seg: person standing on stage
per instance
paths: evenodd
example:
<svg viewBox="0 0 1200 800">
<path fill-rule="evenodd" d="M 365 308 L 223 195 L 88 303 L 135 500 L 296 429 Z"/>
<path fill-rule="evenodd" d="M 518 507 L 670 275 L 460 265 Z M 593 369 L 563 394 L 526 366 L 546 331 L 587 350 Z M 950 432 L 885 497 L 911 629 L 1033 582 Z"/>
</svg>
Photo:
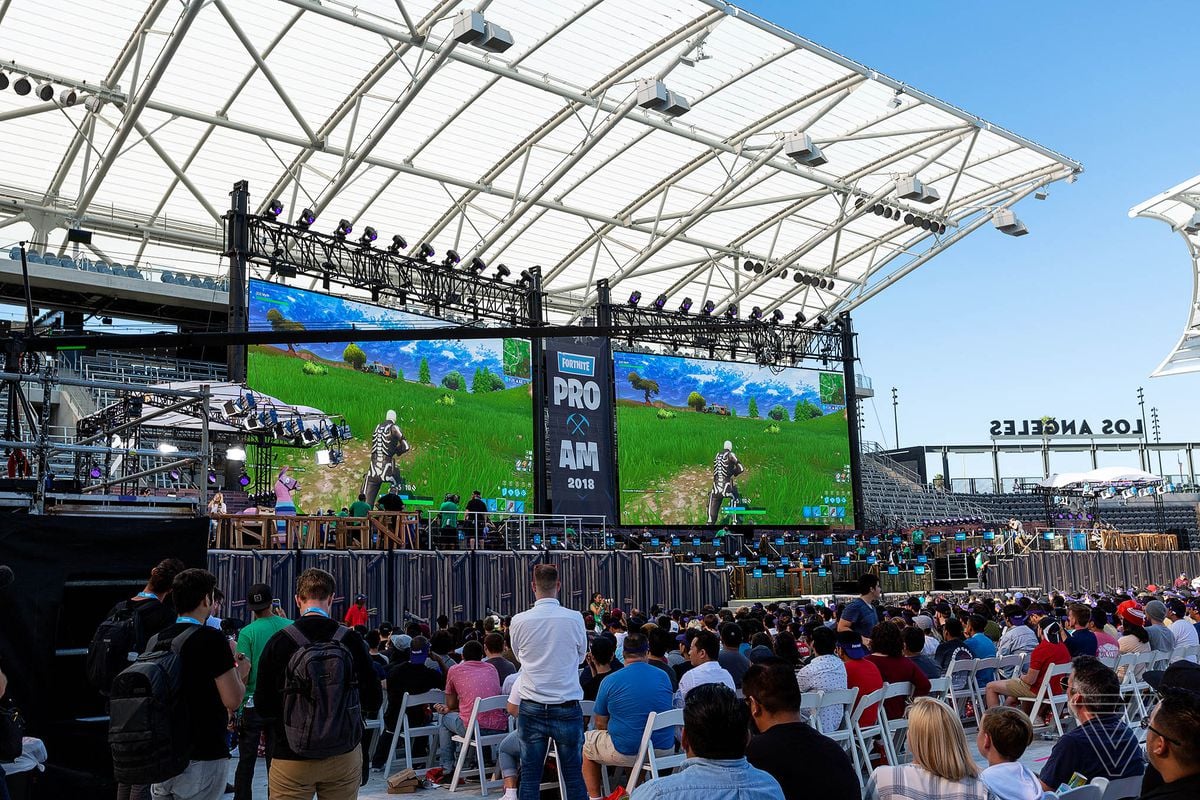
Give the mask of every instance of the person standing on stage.
<svg viewBox="0 0 1200 800">
<path fill-rule="evenodd" d="M 519 794 L 520 800 L 537 800 L 549 740 L 554 739 L 558 757 L 558 767 L 566 789 L 566 800 L 586 800 L 587 794 L 582 773 L 583 718 L 579 701 L 583 699 L 583 691 L 578 678 L 578 668 L 587 653 L 587 639 L 581 615 L 561 606 L 557 597 L 560 587 L 557 566 L 540 563 L 533 568 L 532 588 L 536 599 L 532 608 L 513 617 L 509 631 L 513 651 L 520 663 L 518 731 L 521 747 L 521 776 Z"/>
</svg>

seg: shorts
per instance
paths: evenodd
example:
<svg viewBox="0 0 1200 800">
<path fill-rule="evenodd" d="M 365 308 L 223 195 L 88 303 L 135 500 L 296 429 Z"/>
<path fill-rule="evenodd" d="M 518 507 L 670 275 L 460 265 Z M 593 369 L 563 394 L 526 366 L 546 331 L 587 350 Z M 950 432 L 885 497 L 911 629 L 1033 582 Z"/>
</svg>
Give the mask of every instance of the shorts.
<svg viewBox="0 0 1200 800">
<path fill-rule="evenodd" d="M 1025 699 L 1032 699 L 1036 698 L 1036 692 L 1025 682 L 1017 678 L 1013 678 L 1005 681 L 1005 691 L 1002 693 L 1009 697 Z"/>
<path fill-rule="evenodd" d="M 621 753 L 615 748 L 608 730 L 587 730 L 584 735 L 583 756 L 587 760 L 606 765 L 632 767 L 637 759 L 637 754 L 628 755 Z M 659 749 L 655 748 L 655 757 L 666 757 L 674 754 L 674 748 L 666 749 Z"/>
</svg>

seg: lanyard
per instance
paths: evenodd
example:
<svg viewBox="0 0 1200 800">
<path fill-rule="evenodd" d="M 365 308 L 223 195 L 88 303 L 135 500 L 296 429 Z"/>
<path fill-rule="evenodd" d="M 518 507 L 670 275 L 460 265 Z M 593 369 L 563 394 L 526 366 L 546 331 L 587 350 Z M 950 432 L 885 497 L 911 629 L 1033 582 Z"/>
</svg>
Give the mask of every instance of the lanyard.
<svg viewBox="0 0 1200 800">
<path fill-rule="evenodd" d="M 315 613 L 330 619 L 330 614 L 323 609 L 316 607 L 309 607 L 302 612 L 302 616 L 307 615 L 311 613 Z"/>
<path fill-rule="evenodd" d="M 158 599 L 158 596 L 156 594 L 142 591 L 135 596 L 139 598 L 150 599 Z"/>
<path fill-rule="evenodd" d="M 186 616 L 178 616 L 176 622 L 177 623 L 182 623 L 198 625 L 203 625 L 202 622 L 192 617 Z"/>
</svg>

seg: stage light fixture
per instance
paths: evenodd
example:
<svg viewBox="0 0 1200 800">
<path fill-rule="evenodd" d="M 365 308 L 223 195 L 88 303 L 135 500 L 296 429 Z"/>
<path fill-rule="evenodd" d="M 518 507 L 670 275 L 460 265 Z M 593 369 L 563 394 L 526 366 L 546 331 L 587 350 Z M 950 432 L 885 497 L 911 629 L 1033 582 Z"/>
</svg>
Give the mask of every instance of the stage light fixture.
<svg viewBox="0 0 1200 800">
<path fill-rule="evenodd" d="M 417 250 L 416 257 L 423 261 L 427 261 L 437 253 L 430 244 L 426 242 L 423 242 L 418 245 Z"/>
<path fill-rule="evenodd" d="M 368 246 L 378 239 L 378 232 L 372 226 L 366 226 L 359 240 L 363 246 Z"/>
<path fill-rule="evenodd" d="M 929 231 L 932 227 L 932 223 L 930 220 L 922 218 L 919 222 L 919 226 L 924 230 Z"/>
<path fill-rule="evenodd" d="M 178 469 L 173 469 L 168 472 L 169 478 L 173 481 L 179 481 L 181 477 L 181 473 Z"/>
<path fill-rule="evenodd" d="M 164 455 L 170 455 L 178 452 L 178 447 L 169 443 L 160 443 L 157 448 L 160 453 Z"/>
<path fill-rule="evenodd" d="M 511 271 L 507 268 L 505 264 L 500 264 L 495 271 L 494 279 L 502 281 L 505 278 L 511 275 Z"/>
<path fill-rule="evenodd" d="M 775 276 L 781 279 L 786 279 L 788 275 L 788 269 L 783 269 Z"/>
<path fill-rule="evenodd" d="M 996 228 L 1007 235 L 1016 236 L 1022 236 L 1028 233 L 1026 226 L 1015 216 L 1014 212 L 1009 209 L 1000 209 L 993 216 L 993 223 Z"/>
<path fill-rule="evenodd" d="M 829 324 L 829 320 L 824 314 L 820 314 L 815 320 L 815 324 L 816 324 L 818 328 L 825 328 Z"/>
<path fill-rule="evenodd" d="M 59 95 L 59 101 L 62 106 L 67 107 L 74 106 L 78 100 L 78 94 L 74 89 L 66 88 L 61 91 Z"/>
<path fill-rule="evenodd" d="M 679 116 L 690 111 L 690 103 L 685 97 L 667 89 L 663 82 L 654 78 L 648 78 L 637 81 L 637 103 L 639 107 L 651 110 L 655 110 L 669 116 Z"/>
<path fill-rule="evenodd" d="M 940 234 L 946 234 L 947 226 L 943 223 L 938 224 L 937 232 Z"/>
<path fill-rule="evenodd" d="M 0 72 L 0 90 L 7 89 L 10 84 L 10 80 L 7 74 L 3 72 Z"/>
<path fill-rule="evenodd" d="M 661 311 L 664 309 L 668 299 L 666 294 L 661 294 L 657 296 L 653 304 L 656 311 Z"/>
<path fill-rule="evenodd" d="M 755 321 L 761 320 L 762 316 L 762 309 L 758 306 L 754 306 L 750 314 L 750 320 Z"/>
<path fill-rule="evenodd" d="M 772 321 L 775 325 L 783 322 L 784 318 L 784 313 L 778 308 L 773 311 L 772 316 Z"/>
<path fill-rule="evenodd" d="M 801 164 L 812 167 L 821 166 L 829 161 L 807 133 L 795 132 L 785 137 L 783 149 L 784 154 Z"/>
<path fill-rule="evenodd" d="M 392 237 L 391 243 L 388 248 L 388 252 L 394 255 L 407 248 L 408 244 L 405 238 L 398 234 Z"/>
<path fill-rule="evenodd" d="M 754 272 L 755 262 L 752 260 L 746 260 L 743 264 L 743 268 L 748 272 Z"/>
<path fill-rule="evenodd" d="M 875 215 L 880 216 L 884 215 L 885 213 L 889 213 L 888 210 L 881 204 L 877 203 L 872 206 L 871 210 Z"/>
<path fill-rule="evenodd" d="M 97 466 L 93 466 L 89 471 L 89 477 L 93 479 L 99 479 L 103 474 L 101 469 Z"/>
<path fill-rule="evenodd" d="M 460 255 L 454 249 L 448 249 L 442 263 L 447 269 L 451 269 L 460 263 L 461 259 Z"/>
<path fill-rule="evenodd" d="M 240 447 L 231 447 L 226 449 L 225 454 L 226 461 L 239 462 L 244 462 L 246 459 L 246 451 Z"/>
<path fill-rule="evenodd" d="M 518 284 L 522 288 L 527 289 L 531 288 L 533 284 L 533 277 L 531 271 L 527 270 L 520 270 Z"/>
<path fill-rule="evenodd" d="M 803 283 L 805 277 L 801 272 L 797 272 L 793 274 L 793 279 L 795 283 L 799 284 Z"/>
<path fill-rule="evenodd" d="M 271 200 L 264 212 L 264 216 L 269 219 L 275 220 L 282 214 L 284 207 L 281 201 L 278 198 Z"/>
<path fill-rule="evenodd" d="M 250 486 L 251 480 L 248 474 L 242 471 L 238 479 L 238 484 L 244 488 Z"/>
<path fill-rule="evenodd" d="M 49 101 L 53 99 L 55 94 L 53 85 L 48 82 L 43 82 L 38 85 L 35 90 L 35 96 L 44 101 Z"/>
<path fill-rule="evenodd" d="M 711 316 L 711 315 L 715 309 L 715 305 L 714 301 L 706 300 L 702 307 L 701 313 L 705 316 Z"/>
<path fill-rule="evenodd" d="M 761 262 L 756 262 L 754 266 L 754 274 L 762 274 L 765 268 L 764 264 Z"/>
<path fill-rule="evenodd" d="M 908 225 L 914 224 L 915 219 L 914 215 L 910 213 L 906 213 L 903 217 L 903 222 Z"/>
<path fill-rule="evenodd" d="M 343 218 L 339 222 L 333 234 L 340 239 L 343 239 L 353 231 L 353 227 L 350 221 Z"/>
<path fill-rule="evenodd" d="M 797 312 L 794 317 L 794 324 L 798 326 L 802 325 L 806 322 L 806 318 L 803 312 Z"/>
<path fill-rule="evenodd" d="M 682 314 L 687 314 L 692 307 L 693 303 L 692 299 L 689 297 L 685 297 L 682 301 L 679 307 L 679 312 Z"/>
<path fill-rule="evenodd" d="M 315 222 L 315 213 L 311 210 L 313 209 L 305 207 L 300 213 L 295 224 L 299 227 L 303 228 L 307 228 Z"/>
<path fill-rule="evenodd" d="M 480 258 L 474 256 L 467 268 L 467 270 L 476 275 L 481 275 L 486 270 L 487 266 L 485 262 Z"/>
<path fill-rule="evenodd" d="M 630 307 L 636 307 L 640 301 L 642 294 L 639 290 L 634 290 L 630 295 L 627 302 Z"/>
<path fill-rule="evenodd" d="M 724 311 L 724 315 L 726 319 L 732 320 L 737 318 L 738 314 L 738 308 L 736 304 L 729 304 Z"/>
<path fill-rule="evenodd" d="M 16 94 L 20 96 L 26 96 L 32 91 L 33 85 L 29 78 L 25 76 L 20 76 L 17 80 L 13 82 L 13 89 Z"/>
</svg>

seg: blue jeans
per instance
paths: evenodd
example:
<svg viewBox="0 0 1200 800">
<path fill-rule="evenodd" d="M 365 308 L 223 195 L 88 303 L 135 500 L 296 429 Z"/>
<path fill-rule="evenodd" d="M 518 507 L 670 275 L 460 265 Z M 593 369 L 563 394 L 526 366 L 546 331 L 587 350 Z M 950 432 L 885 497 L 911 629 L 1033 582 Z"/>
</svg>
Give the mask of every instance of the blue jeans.
<svg viewBox="0 0 1200 800">
<path fill-rule="evenodd" d="M 583 720 L 579 703 L 552 706 L 528 700 L 521 700 L 518 718 L 518 732 L 521 746 L 519 799 L 524 800 L 539 800 L 541 779 L 550 739 L 555 741 L 558 757 L 557 767 L 563 778 L 567 796 L 562 800 L 587 800 L 587 793 L 582 774 Z"/>
</svg>

